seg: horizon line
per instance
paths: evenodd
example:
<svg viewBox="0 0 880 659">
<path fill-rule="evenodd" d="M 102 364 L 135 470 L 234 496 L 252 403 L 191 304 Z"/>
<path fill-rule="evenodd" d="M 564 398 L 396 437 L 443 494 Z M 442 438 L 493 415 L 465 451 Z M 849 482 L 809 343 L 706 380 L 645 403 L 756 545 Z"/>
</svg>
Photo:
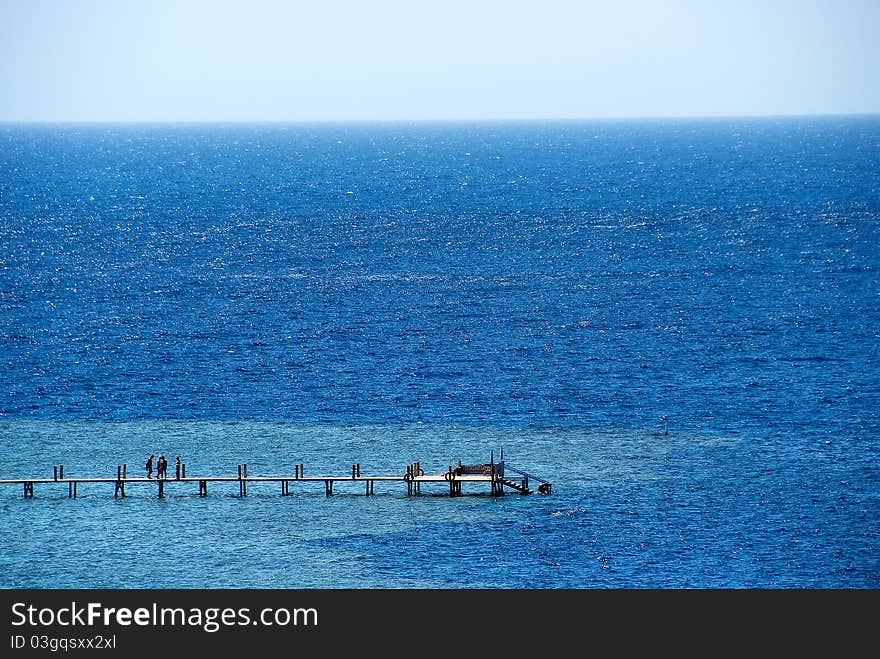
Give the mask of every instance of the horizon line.
<svg viewBox="0 0 880 659">
<path fill-rule="evenodd" d="M 452 123 L 537 123 L 659 121 L 707 121 L 718 120 L 828 118 L 859 118 L 880 117 L 880 111 L 868 112 L 821 112 L 799 113 L 692 115 L 687 114 L 673 115 L 635 115 L 609 116 L 493 118 L 489 117 L 433 118 L 345 118 L 323 119 L 4 119 L 0 118 L 0 125 L 265 125 L 366 124 L 429 124 Z"/>
</svg>

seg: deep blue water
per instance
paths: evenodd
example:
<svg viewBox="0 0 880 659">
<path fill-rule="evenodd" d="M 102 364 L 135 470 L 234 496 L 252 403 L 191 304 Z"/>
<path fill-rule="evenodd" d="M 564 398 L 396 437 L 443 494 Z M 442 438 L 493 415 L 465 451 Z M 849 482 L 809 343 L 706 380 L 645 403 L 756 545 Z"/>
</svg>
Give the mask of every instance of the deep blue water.
<svg viewBox="0 0 880 659">
<path fill-rule="evenodd" d="M 400 485 L 379 485 L 371 498 L 353 486 L 328 499 L 321 488 L 293 487 L 290 498 L 256 484 L 246 499 L 219 483 L 206 500 L 182 485 L 161 501 L 144 485 L 115 501 L 111 485 L 83 485 L 74 501 L 59 487 L 38 485 L 35 499 L 24 499 L 18 486 L 0 485 L 0 587 L 66 587 L 775 588 L 880 587 L 880 360 L 880 117 L 829 117 L 743 120 L 182 126 L 0 125 L 0 479 L 51 475 L 55 463 L 77 476 L 112 476 L 121 462 L 138 473 L 149 453 L 182 454 L 191 474 L 232 473 L 246 461 L 252 475 L 290 473 L 304 461 L 310 474 L 349 472 L 354 461 L 369 473 L 400 473 L 414 459 L 438 473 L 454 461 L 481 462 L 504 452 L 510 463 L 555 482 L 552 496 L 407 496 Z"/>
</svg>

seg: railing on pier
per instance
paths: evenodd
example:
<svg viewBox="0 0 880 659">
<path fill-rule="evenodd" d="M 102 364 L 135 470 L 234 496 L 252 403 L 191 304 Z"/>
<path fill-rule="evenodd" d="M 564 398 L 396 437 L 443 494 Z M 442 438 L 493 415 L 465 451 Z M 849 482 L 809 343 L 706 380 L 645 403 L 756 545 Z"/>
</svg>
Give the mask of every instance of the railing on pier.
<svg viewBox="0 0 880 659">
<path fill-rule="evenodd" d="M 456 475 L 492 475 L 495 471 L 497 465 L 491 464 L 465 465 L 459 464 L 455 470 Z"/>
</svg>

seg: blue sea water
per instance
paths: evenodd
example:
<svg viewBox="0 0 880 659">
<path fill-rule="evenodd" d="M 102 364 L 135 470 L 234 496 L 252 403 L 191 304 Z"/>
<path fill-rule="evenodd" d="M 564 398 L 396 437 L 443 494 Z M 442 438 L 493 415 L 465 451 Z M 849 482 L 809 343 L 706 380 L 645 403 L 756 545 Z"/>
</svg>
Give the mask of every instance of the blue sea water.
<svg viewBox="0 0 880 659">
<path fill-rule="evenodd" d="M 880 586 L 880 360 L 880 117 L 818 117 L 714 120 L 250 125 L 0 125 L 0 479 L 52 476 L 53 465 L 64 464 L 66 476 L 113 476 L 123 462 L 138 477 L 149 454 L 181 455 L 189 475 L 234 475 L 242 462 L 252 475 L 292 474 L 301 462 L 309 475 L 350 473 L 352 462 L 365 474 L 401 474 L 412 460 L 437 473 L 456 463 L 498 459 L 554 482 L 552 495 L 492 497 L 478 488 L 451 499 L 441 486 L 410 498 L 400 483 L 376 483 L 376 496 L 364 496 L 361 484 L 338 483 L 331 498 L 320 484 L 295 483 L 283 498 L 276 484 L 252 484 L 242 499 L 236 484 L 212 483 L 203 499 L 194 484 L 171 483 L 163 500 L 152 485 L 130 485 L 126 499 L 114 499 L 111 484 L 81 484 L 75 500 L 60 486 L 37 484 L 32 500 L 18 486 L 0 485 L 0 586 L 7 588 L 875 588 Z"/>
</svg>

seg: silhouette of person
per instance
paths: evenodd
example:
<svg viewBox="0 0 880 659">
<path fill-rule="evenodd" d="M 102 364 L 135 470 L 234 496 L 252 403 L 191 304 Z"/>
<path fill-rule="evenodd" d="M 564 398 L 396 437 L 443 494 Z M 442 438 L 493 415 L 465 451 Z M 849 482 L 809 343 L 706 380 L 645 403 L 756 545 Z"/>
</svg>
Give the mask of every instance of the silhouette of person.
<svg viewBox="0 0 880 659">
<path fill-rule="evenodd" d="M 152 478 L 153 468 L 153 463 L 154 455 L 150 455 L 146 463 L 147 478 Z M 158 472 L 157 475 L 158 478 Z"/>
<path fill-rule="evenodd" d="M 158 459 L 157 468 L 157 478 L 167 478 L 167 460 L 164 455 L 160 455 Z"/>
<path fill-rule="evenodd" d="M 180 456 L 176 456 L 176 479 L 180 480 L 181 474 L 181 463 Z"/>
</svg>

